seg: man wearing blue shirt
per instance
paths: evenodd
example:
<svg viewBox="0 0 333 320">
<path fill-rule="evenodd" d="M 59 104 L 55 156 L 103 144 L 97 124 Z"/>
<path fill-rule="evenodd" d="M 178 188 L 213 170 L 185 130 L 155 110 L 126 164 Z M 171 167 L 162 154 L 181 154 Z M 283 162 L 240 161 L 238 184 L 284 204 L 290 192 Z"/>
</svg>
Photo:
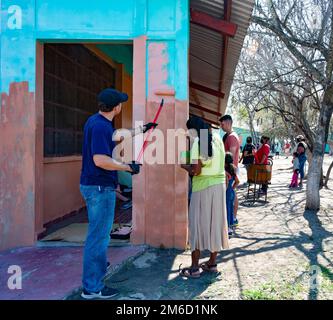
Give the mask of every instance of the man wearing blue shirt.
<svg viewBox="0 0 333 320">
<path fill-rule="evenodd" d="M 118 91 L 110 88 L 103 90 L 98 96 L 98 102 L 99 112 L 91 116 L 87 121 L 84 127 L 84 131 L 81 178 L 80 179 L 80 191 L 86 203 L 88 213 L 89 225 L 84 251 L 83 266 L 83 291 L 81 296 L 86 299 L 91 299 L 95 298 L 106 299 L 113 297 L 119 292 L 115 289 L 106 287 L 103 283 L 103 279 L 106 273 L 108 264 L 107 259 L 107 250 L 110 239 L 110 234 L 113 224 L 116 199 L 117 177 L 117 171 L 127 171 L 137 175 L 140 171 L 140 165 L 135 163 L 125 164 L 120 162 L 111 157 L 115 144 L 114 129 L 112 123 L 113 118 L 121 112 L 122 107 L 121 103 L 128 100 L 127 94 Z M 154 128 L 158 125 L 153 123 L 149 123 L 140 128 L 132 130 L 132 137 L 136 134 L 145 132 L 154 126 Z"/>
</svg>

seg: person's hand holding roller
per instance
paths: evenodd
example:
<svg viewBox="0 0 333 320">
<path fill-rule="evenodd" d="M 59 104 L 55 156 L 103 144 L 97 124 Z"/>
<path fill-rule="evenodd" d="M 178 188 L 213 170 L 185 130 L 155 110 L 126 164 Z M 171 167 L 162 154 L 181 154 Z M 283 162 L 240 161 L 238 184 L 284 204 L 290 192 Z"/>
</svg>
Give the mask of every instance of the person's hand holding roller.
<svg viewBox="0 0 333 320">
<path fill-rule="evenodd" d="M 148 131 L 152 128 L 156 129 L 155 128 L 159 125 L 156 123 L 150 122 L 148 123 L 143 126 L 143 133 L 144 133 Z"/>
<path fill-rule="evenodd" d="M 131 173 L 133 175 L 138 174 L 140 171 L 140 166 L 143 165 L 134 161 L 131 162 L 133 163 L 128 164 L 131 170 L 130 174 Z"/>
</svg>

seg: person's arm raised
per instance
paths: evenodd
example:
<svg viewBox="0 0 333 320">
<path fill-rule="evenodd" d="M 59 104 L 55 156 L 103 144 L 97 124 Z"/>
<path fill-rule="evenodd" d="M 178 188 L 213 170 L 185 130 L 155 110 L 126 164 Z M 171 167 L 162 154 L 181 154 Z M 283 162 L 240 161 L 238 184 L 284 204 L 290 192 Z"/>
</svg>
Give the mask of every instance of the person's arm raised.
<svg viewBox="0 0 333 320">
<path fill-rule="evenodd" d="M 151 122 L 142 126 L 136 127 L 138 128 L 128 129 L 117 129 L 113 137 L 113 140 L 118 142 L 128 138 L 131 138 L 139 134 L 144 133 L 153 128 L 155 129 L 158 125 L 157 123 L 151 123 Z"/>
</svg>

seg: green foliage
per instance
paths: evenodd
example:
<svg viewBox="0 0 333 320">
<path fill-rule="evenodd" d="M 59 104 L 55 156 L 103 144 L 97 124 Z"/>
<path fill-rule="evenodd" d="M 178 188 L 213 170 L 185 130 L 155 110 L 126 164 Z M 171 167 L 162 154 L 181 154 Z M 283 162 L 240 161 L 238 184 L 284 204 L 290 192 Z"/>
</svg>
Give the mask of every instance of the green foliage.
<svg viewBox="0 0 333 320">
<path fill-rule="evenodd" d="M 333 292 L 333 272 L 332 272 L 327 268 L 321 265 L 320 264 L 320 268 L 322 273 L 322 280 L 321 285 L 322 289 L 327 290 L 325 291 Z"/>
<path fill-rule="evenodd" d="M 246 108 L 243 104 L 239 104 L 238 111 L 238 116 L 241 121 L 248 121 L 249 118 L 247 109 Z"/>
<path fill-rule="evenodd" d="M 325 298 L 333 293 L 333 272 L 325 266 L 319 265 L 321 272 L 319 275 L 319 285 L 317 289 L 310 289 L 310 280 L 309 275 L 310 269 L 310 265 L 308 265 L 305 272 L 303 273 L 293 281 L 286 281 L 282 278 L 278 283 L 274 281 L 266 283 L 257 288 L 244 290 L 241 298 L 245 300 L 295 300 L 308 298 L 311 299 L 311 293 L 316 292 L 319 299 Z"/>
<path fill-rule="evenodd" d="M 272 138 L 273 137 L 278 138 L 276 139 L 283 140 L 289 138 L 289 134 L 285 124 L 282 119 L 282 118 L 278 116 L 272 111 L 267 109 L 261 111 L 255 116 L 260 119 L 261 127 L 261 132 L 266 135 L 267 135 Z"/>
<path fill-rule="evenodd" d="M 302 299 L 305 294 L 306 290 L 305 286 L 299 279 L 294 282 L 290 283 L 283 282 L 279 283 L 267 283 L 256 289 L 252 290 L 244 290 L 242 295 L 242 299 L 247 300 L 287 300 Z"/>
<path fill-rule="evenodd" d="M 275 300 L 273 295 L 264 291 L 265 290 L 259 289 L 257 290 L 244 290 L 242 297 L 242 299 L 247 300 Z"/>
</svg>

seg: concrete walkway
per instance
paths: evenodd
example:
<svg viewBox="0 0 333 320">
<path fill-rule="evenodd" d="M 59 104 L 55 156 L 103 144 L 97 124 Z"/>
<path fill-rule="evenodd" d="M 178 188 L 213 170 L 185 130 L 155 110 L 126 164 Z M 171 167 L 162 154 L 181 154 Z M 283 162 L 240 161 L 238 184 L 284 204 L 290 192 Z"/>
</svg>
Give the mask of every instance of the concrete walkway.
<svg viewBox="0 0 333 320">
<path fill-rule="evenodd" d="M 82 262 L 83 246 L 75 247 L 31 247 L 21 248 L 0 252 L 0 300 L 56 300 L 63 299 L 81 286 L 82 268 Z M 110 247 L 108 253 L 112 267 L 115 272 L 123 263 L 136 256 L 144 252 L 146 246 L 120 246 L 118 247 Z M 8 272 L 8 268 L 13 265 L 21 267 L 22 273 L 22 289 L 16 290 L 10 290 L 8 287 L 8 279 L 12 276 Z"/>
</svg>

